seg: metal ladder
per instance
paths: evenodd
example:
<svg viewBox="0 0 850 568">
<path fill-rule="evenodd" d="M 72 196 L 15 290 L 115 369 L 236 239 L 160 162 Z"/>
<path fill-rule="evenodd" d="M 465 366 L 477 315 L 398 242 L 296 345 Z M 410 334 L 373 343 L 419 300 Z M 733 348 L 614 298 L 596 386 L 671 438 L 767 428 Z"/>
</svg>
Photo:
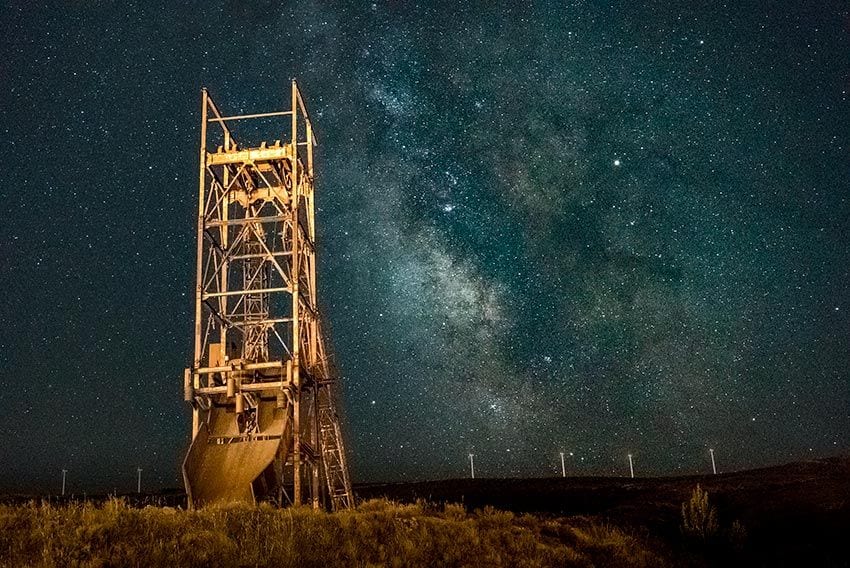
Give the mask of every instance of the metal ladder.
<svg viewBox="0 0 850 568">
<path fill-rule="evenodd" d="M 337 511 L 352 508 L 354 503 L 345 455 L 342 437 L 332 392 L 332 383 L 328 382 L 319 388 L 319 420 L 321 439 L 321 448 L 329 496 L 332 510 Z"/>
</svg>

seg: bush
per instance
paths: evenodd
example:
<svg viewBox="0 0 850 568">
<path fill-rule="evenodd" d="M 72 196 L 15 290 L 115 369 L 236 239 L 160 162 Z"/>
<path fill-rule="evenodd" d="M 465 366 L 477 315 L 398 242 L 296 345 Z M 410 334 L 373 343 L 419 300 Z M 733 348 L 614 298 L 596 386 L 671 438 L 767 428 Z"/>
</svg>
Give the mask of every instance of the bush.
<svg viewBox="0 0 850 568">
<path fill-rule="evenodd" d="M 734 520 L 728 532 L 728 539 L 730 544 L 734 550 L 739 551 L 743 549 L 746 543 L 748 534 L 746 528 L 742 522 L 738 520 Z"/>
<path fill-rule="evenodd" d="M 715 507 L 710 504 L 708 493 L 697 484 L 691 496 L 690 500 L 682 504 L 682 530 L 685 535 L 691 537 L 704 541 L 714 537 L 717 533 L 719 528 Z"/>
<path fill-rule="evenodd" d="M 518 516 L 488 507 L 470 514 L 461 505 L 447 505 L 442 508 L 423 503 L 403 505 L 384 500 L 372 500 L 351 511 L 326 513 L 305 508 L 277 509 L 267 505 L 210 507 L 196 512 L 150 507 L 136 509 L 119 500 L 111 500 L 99 506 L 74 504 L 63 506 L 33 503 L 18 507 L 0 505 L 0 567 L 25 566 L 43 567 L 158 566 L 266 566 L 301 567 L 396 566 L 403 567 L 458 566 L 514 566 L 537 567 L 560 566 L 664 566 L 665 562 L 647 549 L 644 543 L 616 529 L 579 520 L 581 527 L 573 527 L 568 519 L 544 519 L 530 515 Z"/>
</svg>

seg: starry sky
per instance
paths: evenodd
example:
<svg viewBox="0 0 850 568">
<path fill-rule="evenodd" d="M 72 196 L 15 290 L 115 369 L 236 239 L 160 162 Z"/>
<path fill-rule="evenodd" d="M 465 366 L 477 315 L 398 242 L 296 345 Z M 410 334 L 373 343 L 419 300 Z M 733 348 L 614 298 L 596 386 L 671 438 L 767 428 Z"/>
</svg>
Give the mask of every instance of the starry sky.
<svg viewBox="0 0 850 568">
<path fill-rule="evenodd" d="M 44 6 L 13 0 L 0 10 L 0 121 L 3 218 L 0 224 L 0 490 L 57 491 L 65 467 L 72 492 L 133 488 L 138 466 L 148 487 L 176 487 L 190 429 L 190 413 L 182 398 L 182 370 L 190 363 L 200 88 L 205 85 L 226 114 L 288 109 L 288 81 L 297 77 L 316 126 L 320 298 L 341 374 L 343 414 L 354 481 L 464 477 L 471 452 L 480 477 L 560 475 L 560 451 L 571 475 L 625 475 L 632 452 L 638 476 L 708 472 L 710 447 L 723 471 L 848 452 L 850 423 L 850 202 L 850 10 L 844 2 L 763 4 L 759 2 L 510 2 L 299 2 L 54 2 Z"/>
</svg>

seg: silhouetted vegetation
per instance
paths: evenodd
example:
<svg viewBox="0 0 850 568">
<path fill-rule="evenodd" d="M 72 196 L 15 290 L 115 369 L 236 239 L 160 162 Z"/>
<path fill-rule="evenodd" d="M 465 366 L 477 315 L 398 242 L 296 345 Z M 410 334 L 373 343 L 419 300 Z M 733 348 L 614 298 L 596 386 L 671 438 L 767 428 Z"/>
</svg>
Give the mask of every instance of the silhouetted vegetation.
<svg viewBox="0 0 850 568">
<path fill-rule="evenodd" d="M 682 531 L 686 536 L 706 541 L 716 536 L 719 529 L 716 509 L 709 501 L 708 492 L 704 490 L 697 484 L 689 500 L 682 504 Z"/>
<path fill-rule="evenodd" d="M 123 501 L 114 499 L 101 504 L 71 504 L 59 506 L 34 502 L 19 506 L 0 505 L 0 565 L 49 567 L 152 566 L 523 566 L 605 566 L 644 567 L 669 565 L 637 538 L 611 526 L 603 526 L 584 519 L 545 518 L 502 511 L 489 506 L 469 514 L 462 505 L 431 506 L 421 502 L 405 506 L 384 500 L 368 500 L 355 510 L 331 514 L 304 508 L 286 509 L 240 506 L 209 508 L 194 512 L 158 507 L 131 508 Z"/>
<path fill-rule="evenodd" d="M 193 512 L 184 511 L 185 498 L 178 490 L 145 495 L 130 494 L 117 501 L 98 495 L 57 497 L 44 501 L 21 495 L 0 495 L 0 534 L 0 566 L 312 566 L 487 566 L 679 566 L 691 568 L 750 566 L 848 566 L 845 538 L 850 531 L 850 458 L 841 457 L 735 473 L 675 478 L 618 479 L 614 478 L 464 479 L 356 486 L 356 494 L 366 501 L 355 511 L 331 515 L 307 510 L 276 510 L 269 507 L 229 507 Z M 692 527 L 708 527 L 709 538 L 688 535 L 685 518 Z"/>
</svg>

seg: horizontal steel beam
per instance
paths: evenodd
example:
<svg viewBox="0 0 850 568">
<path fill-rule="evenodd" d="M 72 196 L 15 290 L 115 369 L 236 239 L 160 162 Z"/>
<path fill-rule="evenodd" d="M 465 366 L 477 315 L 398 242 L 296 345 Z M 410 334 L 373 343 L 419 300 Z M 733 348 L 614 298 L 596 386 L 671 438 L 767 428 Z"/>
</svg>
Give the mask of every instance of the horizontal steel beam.
<svg viewBox="0 0 850 568">
<path fill-rule="evenodd" d="M 291 288 L 287 287 L 278 287 L 274 288 L 252 289 L 229 291 L 225 292 L 203 293 L 203 299 L 205 300 L 211 298 L 230 296 L 236 296 L 256 294 L 267 293 L 284 292 L 291 293 Z"/>
<path fill-rule="evenodd" d="M 288 160 L 292 158 L 293 153 L 289 145 L 279 147 L 257 148 L 225 152 L 207 153 L 205 164 L 209 166 L 242 163 L 251 163 L 284 159 Z"/>
<path fill-rule="evenodd" d="M 255 114 L 237 115 L 225 117 L 209 118 L 207 122 L 221 122 L 257 118 L 280 116 L 287 116 L 292 114 L 292 111 L 277 111 L 275 112 L 261 113 Z"/>
<path fill-rule="evenodd" d="M 290 215 L 276 215 L 274 216 L 232 218 L 234 219 L 223 220 L 205 221 L 204 225 L 205 228 L 227 226 L 238 226 L 253 223 L 266 223 L 279 222 L 291 220 L 292 216 Z"/>
<path fill-rule="evenodd" d="M 243 316 L 244 314 L 240 313 L 238 314 L 231 314 L 227 316 L 230 324 L 237 327 L 242 326 L 246 326 L 269 325 L 281 323 L 288 323 L 292 322 L 292 317 L 282 318 L 258 319 L 259 320 L 237 318 L 233 316 Z"/>
<path fill-rule="evenodd" d="M 291 387 L 291 383 L 286 381 L 274 381 L 270 382 L 263 382 L 245 383 L 241 384 L 239 390 L 242 392 L 254 392 L 263 391 L 280 390 Z M 201 387 L 194 389 L 195 395 L 205 395 L 226 394 L 227 390 L 227 385 L 222 385 L 211 387 Z"/>
<path fill-rule="evenodd" d="M 229 260 L 257 259 L 268 259 L 271 257 L 279 257 L 290 256 L 292 253 L 292 251 L 278 251 L 270 253 L 258 253 L 238 255 L 231 256 Z"/>
<path fill-rule="evenodd" d="M 232 371 L 247 370 L 260 370 L 267 369 L 284 368 L 286 365 L 285 361 L 278 360 L 280 361 L 273 361 L 256 363 L 234 364 L 222 366 L 208 367 L 202 367 L 190 370 L 195 374 L 206 374 Z"/>
</svg>

